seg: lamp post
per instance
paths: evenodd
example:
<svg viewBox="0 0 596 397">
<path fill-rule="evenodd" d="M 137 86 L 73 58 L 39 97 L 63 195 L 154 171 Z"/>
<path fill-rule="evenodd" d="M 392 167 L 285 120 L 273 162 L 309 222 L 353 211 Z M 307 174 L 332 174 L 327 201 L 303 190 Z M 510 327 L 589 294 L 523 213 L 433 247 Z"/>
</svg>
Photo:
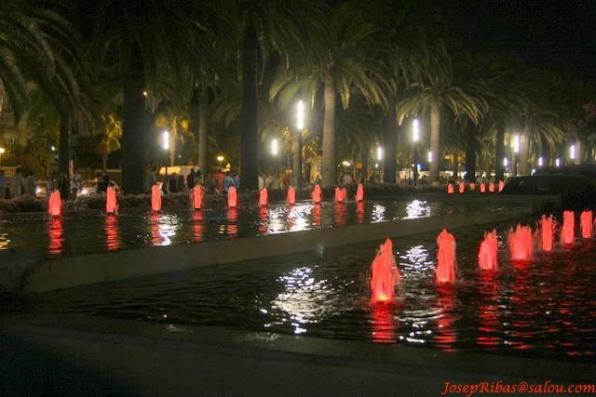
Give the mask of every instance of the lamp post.
<svg viewBox="0 0 596 397">
<path fill-rule="evenodd" d="M 299 193 L 301 189 L 301 167 L 302 169 L 301 160 L 301 140 L 302 130 L 304 129 L 305 113 L 305 107 L 304 102 L 300 100 L 296 105 L 296 127 L 294 143 L 293 166 L 294 186 Z"/>
<path fill-rule="evenodd" d="M 518 172 L 518 164 L 519 162 L 518 155 L 520 148 L 520 139 L 519 135 L 515 135 L 513 139 L 513 150 L 514 154 L 513 159 L 513 172 L 514 176 L 517 176 Z"/>
<path fill-rule="evenodd" d="M 417 145 L 420 138 L 419 122 L 418 119 L 414 119 L 412 125 L 412 130 L 413 152 L 413 157 L 414 161 L 413 168 L 413 175 L 414 185 L 417 185 L 418 177 L 418 169 L 417 162 L 418 164 L 417 151 Z"/>
<path fill-rule="evenodd" d="M 1 165 L 2 156 L 5 152 L 6 151 L 4 147 L 0 147 L 0 167 Z"/>
</svg>

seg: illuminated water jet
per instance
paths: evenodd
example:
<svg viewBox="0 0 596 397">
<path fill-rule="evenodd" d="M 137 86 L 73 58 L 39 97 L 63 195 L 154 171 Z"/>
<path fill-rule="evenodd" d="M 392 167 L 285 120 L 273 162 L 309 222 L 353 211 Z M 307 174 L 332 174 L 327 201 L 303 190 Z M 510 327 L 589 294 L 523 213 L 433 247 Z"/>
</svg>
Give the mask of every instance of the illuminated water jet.
<svg viewBox="0 0 596 397">
<path fill-rule="evenodd" d="M 312 193 L 312 200 L 314 204 L 318 204 L 321 203 L 322 199 L 322 193 L 321 188 L 319 184 L 315 184 Z"/>
<path fill-rule="evenodd" d="M 258 207 L 264 207 L 268 206 L 268 192 L 266 188 L 264 188 L 259 191 Z"/>
<path fill-rule="evenodd" d="M 355 198 L 356 202 L 360 202 L 364 200 L 364 188 L 362 183 L 359 183 L 357 187 Z"/>
<path fill-rule="evenodd" d="M 158 184 L 154 184 L 151 188 L 151 207 L 153 212 L 161 212 L 162 205 L 161 190 L 159 185 Z"/>
<path fill-rule="evenodd" d="M 456 244 L 455 237 L 445 229 L 443 229 L 436 239 L 438 247 L 437 256 L 436 281 L 439 283 L 453 283 L 456 279 L 456 271 L 455 267 L 456 253 Z"/>
<path fill-rule="evenodd" d="M 528 226 L 522 226 L 518 224 L 514 230 L 510 230 L 508 237 L 508 243 L 512 262 L 513 261 L 528 261 L 532 259 L 533 247 L 532 228 Z"/>
<path fill-rule="evenodd" d="M 48 214 L 52 217 L 57 217 L 61 216 L 62 212 L 62 202 L 60 192 L 59 190 L 53 190 L 49 197 L 48 204 Z"/>
<path fill-rule="evenodd" d="M 231 185 L 228 189 L 228 208 L 237 208 L 237 191 L 235 187 Z"/>
<path fill-rule="evenodd" d="M 371 296 L 370 300 L 372 304 L 381 303 L 392 303 L 395 296 L 395 285 L 400 281 L 400 276 L 395 257 L 393 253 L 393 246 L 390 239 L 386 239 L 385 243 L 380 246 L 376 256 L 371 265 L 371 270 L 372 274 L 370 282 Z"/>
<path fill-rule="evenodd" d="M 287 204 L 290 205 L 295 205 L 296 203 L 296 191 L 294 187 L 290 186 L 288 189 L 287 196 Z"/>
<path fill-rule="evenodd" d="M 580 219 L 580 225 L 582 238 L 587 239 L 591 238 L 593 234 L 594 225 L 593 214 L 591 210 L 586 210 L 581 212 Z"/>
<path fill-rule="evenodd" d="M 540 227 L 540 242 L 542 250 L 548 252 L 552 251 L 554 247 L 555 227 L 555 222 L 552 215 L 547 216 L 543 215 L 539 221 Z"/>
<path fill-rule="evenodd" d="M 191 192 L 191 196 L 192 208 L 195 210 L 200 210 L 202 207 L 203 198 L 204 190 L 202 186 L 198 184 L 193 187 L 193 188 Z"/>
<path fill-rule="evenodd" d="M 487 270 L 498 270 L 498 264 L 497 255 L 498 249 L 497 234 L 495 229 L 491 232 L 486 232 L 483 240 L 480 246 L 478 257 L 478 262 L 480 269 Z"/>
<path fill-rule="evenodd" d="M 573 244 L 575 236 L 575 216 L 573 211 L 563 211 L 563 224 L 561 230 L 561 243 L 565 245 L 569 245 Z"/>
<path fill-rule="evenodd" d="M 453 184 L 449 183 L 451 184 L 448 184 L 447 189 L 448 194 L 453 194 L 454 192 L 454 188 Z"/>
<path fill-rule="evenodd" d="M 108 186 L 106 192 L 106 214 L 118 214 L 118 210 L 119 208 L 116 190 L 113 186 Z"/>
</svg>

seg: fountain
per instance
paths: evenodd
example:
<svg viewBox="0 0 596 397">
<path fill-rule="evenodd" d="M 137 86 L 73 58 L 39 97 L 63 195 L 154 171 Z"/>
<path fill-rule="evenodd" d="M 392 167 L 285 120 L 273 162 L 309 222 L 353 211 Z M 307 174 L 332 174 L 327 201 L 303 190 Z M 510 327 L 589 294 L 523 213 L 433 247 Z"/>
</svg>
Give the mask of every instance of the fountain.
<svg viewBox="0 0 596 397">
<path fill-rule="evenodd" d="M 346 216 L 347 214 L 346 205 L 342 202 L 335 204 L 334 210 L 335 226 L 342 226 L 346 224 Z"/>
<path fill-rule="evenodd" d="M 356 215 L 357 223 L 359 224 L 363 224 L 365 220 L 365 206 L 363 201 L 358 201 L 356 204 Z"/>
<path fill-rule="evenodd" d="M 192 238 L 194 242 L 200 242 L 204 239 L 203 222 L 203 215 L 202 211 L 194 211 L 191 213 L 192 221 Z"/>
<path fill-rule="evenodd" d="M 469 185 L 470 192 L 471 191 L 475 191 L 476 187 L 476 184 L 473 182 L 472 181 Z"/>
<path fill-rule="evenodd" d="M 574 211 L 563 211 L 563 224 L 561 230 L 561 240 L 562 244 L 566 245 L 570 245 L 574 243 L 575 222 Z"/>
<path fill-rule="evenodd" d="M 459 193 L 462 194 L 465 192 L 465 184 L 464 182 L 460 182 L 459 185 Z"/>
<path fill-rule="evenodd" d="M 483 181 L 480 185 L 480 191 L 481 193 L 485 193 L 486 191 L 486 185 Z"/>
<path fill-rule="evenodd" d="M 317 204 L 321 203 L 322 199 L 322 193 L 320 185 L 316 184 L 313 189 L 312 194 L 312 200 L 314 204 Z"/>
<path fill-rule="evenodd" d="M 448 194 L 452 194 L 454 193 L 454 189 L 453 184 L 449 183 L 451 184 L 448 184 L 447 190 Z"/>
<path fill-rule="evenodd" d="M 231 237 L 236 237 L 238 234 L 238 223 L 237 225 L 238 217 L 238 209 L 235 207 L 230 207 L 227 211 L 227 234 Z"/>
<path fill-rule="evenodd" d="M 549 252 L 553 250 L 554 243 L 555 227 L 555 223 L 552 215 L 547 216 L 543 215 L 539 221 L 540 225 L 540 237 L 541 249 L 544 251 Z"/>
<path fill-rule="evenodd" d="M 230 186 L 228 189 L 228 208 L 237 208 L 237 192 L 235 187 L 234 186 Z"/>
<path fill-rule="evenodd" d="M 490 182 L 489 185 L 489 192 L 493 193 L 495 190 L 495 184 L 492 182 Z"/>
<path fill-rule="evenodd" d="M 371 309 L 371 320 L 373 329 L 372 334 L 372 340 L 376 343 L 393 343 L 395 340 L 395 329 L 396 327 L 394 319 L 394 305 L 381 304 L 383 305 L 374 305 Z"/>
<path fill-rule="evenodd" d="M 108 251 L 114 251 L 119 249 L 120 245 L 118 225 L 118 218 L 112 213 L 108 213 L 105 219 L 106 247 Z"/>
<path fill-rule="evenodd" d="M 287 196 L 287 204 L 290 205 L 295 205 L 296 203 L 296 191 L 294 187 L 292 186 L 291 185 L 288 189 Z"/>
<path fill-rule="evenodd" d="M 161 218 L 160 214 L 156 213 L 152 213 L 150 217 L 151 227 L 151 239 L 152 243 L 154 246 L 158 246 L 162 245 L 163 239 L 164 241 L 162 234 L 161 236 L 159 225 Z"/>
<path fill-rule="evenodd" d="M 60 192 L 59 190 L 53 190 L 49 197 L 48 204 L 48 214 L 52 217 L 57 217 L 61 216 L 62 212 L 62 202 Z"/>
<path fill-rule="evenodd" d="M 203 196 L 204 192 L 203 187 L 199 184 L 198 184 L 193 187 L 191 194 L 192 208 L 195 210 L 200 210 L 202 207 Z"/>
<path fill-rule="evenodd" d="M 514 230 L 510 230 L 508 237 L 508 242 L 512 261 L 528 261 L 532 259 L 533 246 L 532 229 L 528 226 L 522 226 L 518 224 Z"/>
<path fill-rule="evenodd" d="M 113 214 L 117 215 L 119 207 L 118 202 L 116 191 L 116 189 L 112 186 L 108 186 L 106 192 L 106 214 Z"/>
<path fill-rule="evenodd" d="M 158 184 L 154 184 L 151 189 L 151 207 L 153 212 L 161 212 L 162 205 L 161 192 L 160 186 Z"/>
<path fill-rule="evenodd" d="M 456 293 L 455 289 L 448 284 L 436 284 L 437 294 L 437 300 L 435 306 L 435 310 L 440 313 L 437 319 L 437 324 L 436 331 L 433 338 L 436 346 L 438 348 L 445 351 L 451 352 L 455 351 L 455 343 L 457 342 L 456 323 L 456 319 L 454 313 L 455 309 Z"/>
<path fill-rule="evenodd" d="M 357 187 L 355 198 L 356 202 L 360 202 L 364 200 L 364 188 L 362 183 L 359 183 Z"/>
<path fill-rule="evenodd" d="M 587 239 L 591 238 L 593 234 L 594 223 L 593 218 L 593 214 L 591 210 L 586 210 L 581 212 L 580 218 L 581 232 L 582 238 Z"/>
<path fill-rule="evenodd" d="M 48 231 L 49 243 L 48 252 L 52 255 L 58 255 L 62 253 L 63 249 L 63 238 L 64 230 L 62 221 L 62 217 L 53 217 L 49 219 L 47 231 Z"/>
<path fill-rule="evenodd" d="M 370 300 L 372 304 L 381 303 L 392 303 L 395 295 L 395 285 L 400 281 L 400 275 L 393 252 L 393 246 L 390 239 L 386 239 L 385 243 L 380 246 L 376 256 L 371 265 L 372 276 L 370 282 L 371 296 Z"/>
<path fill-rule="evenodd" d="M 455 267 L 456 251 L 456 244 L 455 237 L 444 228 L 438 236 L 436 241 L 438 246 L 437 259 L 438 262 L 436 270 L 436 281 L 439 283 L 453 283 L 456 279 L 456 271 Z"/>
<path fill-rule="evenodd" d="M 319 204 L 314 204 L 312 208 L 312 222 L 313 226 L 320 226 L 321 224 L 321 205 Z"/>
<path fill-rule="evenodd" d="M 478 257 L 478 262 L 480 269 L 485 270 L 498 270 L 497 252 L 498 248 L 497 236 L 496 229 L 491 232 L 486 232 L 484 235 L 484 239 L 480 246 Z"/>
<path fill-rule="evenodd" d="M 345 187 L 336 187 L 335 190 L 335 201 L 339 203 L 344 203 L 347 197 L 347 191 Z"/>
<path fill-rule="evenodd" d="M 266 188 L 264 188 L 259 191 L 258 207 L 264 207 L 268 206 L 268 192 Z"/>
<path fill-rule="evenodd" d="M 498 184 L 498 190 L 500 193 L 503 189 L 505 185 L 504 181 L 502 180 L 500 180 Z"/>
</svg>

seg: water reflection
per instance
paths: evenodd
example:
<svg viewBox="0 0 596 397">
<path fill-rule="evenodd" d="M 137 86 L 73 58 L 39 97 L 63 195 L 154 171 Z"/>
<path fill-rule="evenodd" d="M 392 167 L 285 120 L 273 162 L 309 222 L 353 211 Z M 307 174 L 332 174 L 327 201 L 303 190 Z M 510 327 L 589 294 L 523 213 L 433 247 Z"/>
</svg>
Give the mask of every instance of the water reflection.
<svg viewBox="0 0 596 397">
<path fill-rule="evenodd" d="M 455 326 L 454 308 L 455 304 L 455 290 L 451 285 L 441 284 L 437 284 L 437 294 L 436 309 L 441 312 L 438 316 L 435 329 L 434 341 L 436 346 L 440 349 L 446 351 L 455 351 L 455 344 L 457 340 L 457 334 Z"/>
<path fill-rule="evenodd" d="M 321 224 L 321 204 L 313 204 L 312 209 L 312 222 L 313 226 L 320 226 Z"/>
<path fill-rule="evenodd" d="M 305 333 L 308 330 L 304 327 L 310 323 L 317 323 L 330 314 L 337 314 L 337 309 L 333 303 L 337 295 L 337 291 L 334 290 L 327 280 L 316 280 L 313 276 L 311 267 L 299 267 L 284 275 L 278 278 L 278 281 L 283 284 L 284 292 L 278 294 L 271 304 L 271 308 L 280 310 L 285 314 L 281 319 L 282 323 L 290 324 L 295 334 Z"/>
<path fill-rule="evenodd" d="M 47 228 L 49 240 L 48 252 L 52 255 L 58 255 L 63 252 L 64 232 L 62 218 L 60 217 L 51 217 L 48 221 Z"/>
<path fill-rule="evenodd" d="M 152 213 L 150 216 L 151 239 L 151 241 L 153 246 L 160 246 L 163 240 L 161 235 L 159 231 L 159 224 L 161 215 L 158 213 Z"/>
<path fill-rule="evenodd" d="M 288 230 L 292 232 L 297 231 L 307 230 L 309 226 L 309 215 L 313 210 L 313 204 L 303 204 L 301 205 L 296 205 L 291 207 L 288 212 L 287 223 Z"/>
<path fill-rule="evenodd" d="M 346 217 L 347 213 L 346 204 L 342 202 L 339 202 L 334 204 L 334 221 L 335 226 L 344 226 L 346 223 Z"/>
<path fill-rule="evenodd" d="M 430 215 L 430 206 L 427 201 L 419 200 L 413 200 L 407 204 L 406 209 L 406 215 L 405 219 L 409 219 L 416 218 L 425 217 Z"/>
<path fill-rule="evenodd" d="M 363 224 L 365 220 L 365 205 L 363 201 L 358 201 L 356 204 L 356 215 L 357 223 L 359 224 Z"/>
<path fill-rule="evenodd" d="M 234 207 L 230 208 L 228 208 L 227 213 L 227 235 L 230 237 L 236 237 L 238 234 L 238 209 Z"/>
<path fill-rule="evenodd" d="M 150 214 L 152 243 L 155 246 L 166 246 L 171 245 L 177 230 L 180 226 L 180 220 L 178 215 Z"/>
<path fill-rule="evenodd" d="M 372 338 L 373 342 L 378 343 L 394 343 L 396 338 L 396 324 L 394 318 L 394 313 L 395 305 L 389 304 L 374 304 L 371 308 Z"/>
<path fill-rule="evenodd" d="M 4 250 L 8 249 L 11 243 L 11 241 L 9 238 L 7 233 L 0 233 L 0 250 Z"/>
<path fill-rule="evenodd" d="M 269 215 L 268 212 L 268 208 L 266 207 L 259 207 L 258 212 L 259 223 L 258 230 L 259 234 L 263 235 L 268 234 L 269 229 L 268 220 Z"/>
<path fill-rule="evenodd" d="M 483 271 L 479 274 L 478 283 L 479 288 L 478 290 L 480 303 L 478 309 L 478 316 L 479 324 L 478 329 L 477 344 L 482 347 L 488 350 L 496 350 L 500 343 L 500 337 L 498 336 L 499 318 L 499 305 L 498 301 L 499 287 L 498 280 L 495 273 Z"/>
<path fill-rule="evenodd" d="M 377 203 L 376 202 L 373 206 L 372 210 L 371 219 L 371 223 L 376 223 L 381 222 L 386 220 L 385 211 L 386 213 L 386 208 L 384 205 Z"/>
<path fill-rule="evenodd" d="M 117 216 L 111 214 L 106 216 L 105 221 L 105 229 L 106 243 L 106 247 L 108 251 L 118 250 L 121 245 L 119 236 L 118 221 Z"/>
<path fill-rule="evenodd" d="M 192 228 L 192 238 L 194 242 L 199 242 L 203 241 L 204 235 L 203 218 L 203 214 L 201 210 L 196 210 L 191 212 Z"/>
</svg>

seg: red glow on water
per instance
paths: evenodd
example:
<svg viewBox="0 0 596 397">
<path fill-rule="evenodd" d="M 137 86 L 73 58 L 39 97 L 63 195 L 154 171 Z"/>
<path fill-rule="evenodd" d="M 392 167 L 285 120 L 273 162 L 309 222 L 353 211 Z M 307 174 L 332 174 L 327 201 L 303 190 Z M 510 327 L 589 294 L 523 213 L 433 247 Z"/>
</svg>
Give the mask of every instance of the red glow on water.
<svg viewBox="0 0 596 397">
<path fill-rule="evenodd" d="M 192 238 L 194 242 L 201 242 L 204 238 L 203 215 L 202 211 L 194 211 L 190 214 L 192 214 Z"/>
<path fill-rule="evenodd" d="M 447 189 L 448 194 L 452 194 L 454 193 L 454 189 L 453 184 L 448 184 Z"/>
<path fill-rule="evenodd" d="M 388 303 L 393 302 L 395 294 L 395 285 L 400 281 L 400 275 L 393 252 L 393 246 L 391 240 L 387 239 L 380 247 L 371 265 L 371 270 L 372 274 L 370 282 L 371 295 L 370 300 L 372 304 L 381 303 Z"/>
<path fill-rule="evenodd" d="M 481 193 L 485 193 L 486 191 L 486 185 L 485 183 L 481 183 L 480 186 L 480 191 Z"/>
<path fill-rule="evenodd" d="M 153 212 L 161 212 L 162 205 L 161 190 L 159 185 L 155 184 L 154 184 L 151 189 L 151 207 Z"/>
<path fill-rule="evenodd" d="M 498 300 L 499 288 L 497 280 L 492 273 L 482 273 L 480 280 L 480 286 L 479 290 L 481 303 L 478 309 L 478 318 L 479 322 L 478 331 L 477 344 L 489 350 L 496 350 L 500 344 L 500 337 L 498 336 L 499 320 L 499 309 Z"/>
<path fill-rule="evenodd" d="M 359 183 L 357 187 L 355 198 L 356 202 L 360 202 L 364 200 L 364 188 L 362 183 Z"/>
<path fill-rule="evenodd" d="M 63 238 L 64 232 L 62 220 L 60 217 L 52 217 L 48 222 L 47 226 L 47 230 L 49 239 L 48 252 L 52 255 L 60 255 L 63 251 Z"/>
<path fill-rule="evenodd" d="M 227 209 L 227 220 L 228 224 L 227 227 L 227 232 L 230 237 L 236 237 L 238 234 L 238 226 L 237 222 L 238 218 L 238 209 L 234 207 Z"/>
<path fill-rule="evenodd" d="M 396 325 L 394 319 L 394 305 L 390 304 L 374 304 L 371 309 L 371 320 L 373 329 L 372 332 L 372 340 L 376 343 L 392 343 L 395 341 Z"/>
<path fill-rule="evenodd" d="M 575 216 L 573 211 L 563 211 L 563 224 L 561 230 L 561 242 L 565 245 L 569 245 L 573 244 L 575 236 Z"/>
<path fill-rule="evenodd" d="M 459 193 L 462 194 L 465 192 L 465 184 L 464 182 L 460 182 L 459 185 Z"/>
<path fill-rule="evenodd" d="M 296 191 L 294 187 L 290 186 L 288 189 L 287 196 L 287 204 L 290 205 L 294 205 L 296 202 Z"/>
<path fill-rule="evenodd" d="M 119 207 L 118 200 L 115 187 L 109 186 L 108 185 L 106 192 L 106 214 L 117 214 L 118 212 Z"/>
<path fill-rule="evenodd" d="M 497 258 L 498 246 L 496 230 L 491 231 L 484 234 L 484 239 L 481 243 L 478 256 L 478 262 L 480 269 L 487 270 L 498 270 L 498 262 Z"/>
<path fill-rule="evenodd" d="M 50 195 L 49 197 L 48 204 L 48 214 L 53 217 L 57 217 L 61 216 L 62 212 L 62 202 L 60 193 L 58 190 L 54 190 Z"/>
<path fill-rule="evenodd" d="M 268 192 L 266 188 L 264 188 L 259 191 L 258 207 L 264 207 L 268 206 Z"/>
<path fill-rule="evenodd" d="M 540 237 L 541 249 L 548 252 L 553 250 L 554 244 L 555 228 L 555 224 L 554 220 L 552 216 L 548 216 L 543 215 L 539 221 L 540 225 Z"/>
<path fill-rule="evenodd" d="M 335 223 L 336 226 L 342 226 L 346 224 L 346 216 L 347 214 L 346 205 L 342 202 L 336 204 L 334 209 Z"/>
<path fill-rule="evenodd" d="M 594 226 L 593 215 L 592 211 L 586 210 L 581 213 L 580 218 L 581 235 L 583 239 L 588 239 L 592 237 L 593 233 Z"/>
<path fill-rule="evenodd" d="M 434 341 L 437 348 L 446 351 L 451 352 L 455 351 L 454 345 L 457 339 L 455 324 L 455 319 L 453 315 L 455 296 L 455 292 L 451 286 L 442 284 L 437 287 L 437 291 L 438 295 L 437 300 L 437 309 L 441 312 L 437 320 L 437 325 L 435 331 Z"/>
<path fill-rule="evenodd" d="M 363 201 L 360 201 L 356 203 L 356 215 L 357 223 L 359 224 L 363 224 L 365 220 L 365 206 Z"/>
<path fill-rule="evenodd" d="M 312 224 L 315 226 L 320 226 L 321 224 L 321 208 L 320 204 L 314 204 L 312 210 Z"/>
<path fill-rule="evenodd" d="M 528 261 L 532 259 L 533 247 L 532 228 L 528 226 L 522 226 L 518 224 L 514 230 L 510 230 L 508 236 L 508 242 L 512 261 Z"/>
<path fill-rule="evenodd" d="M 154 246 L 158 246 L 162 244 L 163 240 L 163 238 L 160 232 L 159 226 L 161 217 L 159 213 L 154 213 L 150 215 L 151 231 L 151 239 L 152 243 Z M 158 185 L 153 185 L 156 186 Z"/>
<path fill-rule="evenodd" d="M 498 190 L 500 193 L 503 189 L 505 185 L 504 181 L 502 180 L 500 180 L 498 184 Z"/>
<path fill-rule="evenodd" d="M 312 194 L 312 200 L 314 204 L 316 204 L 321 203 L 322 199 L 322 193 L 320 185 L 316 184 L 313 189 Z"/>
<path fill-rule="evenodd" d="M 263 206 L 258 209 L 259 225 L 258 230 L 259 234 L 263 235 L 267 234 L 268 230 L 268 221 L 269 213 L 267 208 Z"/>
<path fill-rule="evenodd" d="M 436 281 L 440 283 L 453 283 L 456 279 L 455 261 L 456 259 L 456 244 L 455 237 L 445 229 L 443 229 L 437 238 L 438 251 L 437 256 Z"/>
<path fill-rule="evenodd" d="M 235 187 L 234 186 L 230 186 L 228 189 L 228 208 L 236 208 L 237 206 L 237 191 Z"/>
<path fill-rule="evenodd" d="M 491 193 L 495 191 L 495 184 L 492 182 L 490 182 L 489 185 L 489 192 L 491 192 Z"/>
<path fill-rule="evenodd" d="M 107 250 L 112 251 L 120 249 L 121 243 L 119 237 L 118 218 L 112 214 L 108 214 L 105 219 L 105 226 L 106 244 Z"/>
<path fill-rule="evenodd" d="M 202 208 L 203 198 L 204 191 L 202 186 L 198 184 L 193 187 L 193 188 L 191 192 L 191 198 L 192 208 L 196 210 L 198 210 Z"/>
</svg>

